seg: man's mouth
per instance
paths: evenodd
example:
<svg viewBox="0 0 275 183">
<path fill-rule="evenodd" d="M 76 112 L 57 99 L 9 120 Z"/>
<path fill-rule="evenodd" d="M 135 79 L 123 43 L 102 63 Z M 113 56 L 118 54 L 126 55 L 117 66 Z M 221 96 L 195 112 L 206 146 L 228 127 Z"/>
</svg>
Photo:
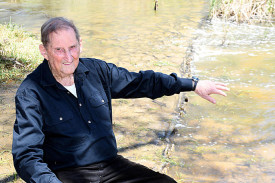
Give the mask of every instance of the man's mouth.
<svg viewBox="0 0 275 183">
<path fill-rule="evenodd" d="M 70 65 L 74 62 L 65 62 L 62 64 L 66 65 Z"/>
</svg>

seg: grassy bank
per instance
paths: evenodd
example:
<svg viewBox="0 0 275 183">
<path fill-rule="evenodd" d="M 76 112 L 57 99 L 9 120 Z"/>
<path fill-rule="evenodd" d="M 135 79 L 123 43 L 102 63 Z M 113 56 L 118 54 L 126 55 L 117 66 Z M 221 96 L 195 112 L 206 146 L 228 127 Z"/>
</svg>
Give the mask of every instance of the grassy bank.
<svg viewBox="0 0 275 183">
<path fill-rule="evenodd" d="M 210 4 L 211 8 L 210 13 L 210 18 L 213 19 L 219 18 L 220 19 L 238 22 L 239 23 L 245 22 L 246 23 L 259 23 L 274 22 L 275 16 L 275 0 L 210 0 Z"/>
<path fill-rule="evenodd" d="M 0 24 L 0 83 L 2 83 L 19 80 L 23 79 L 27 73 L 35 68 L 42 59 L 42 57 L 39 52 L 38 47 L 40 43 L 39 39 L 34 35 L 30 33 L 25 31 L 22 27 L 10 22 L 5 24 Z"/>
</svg>

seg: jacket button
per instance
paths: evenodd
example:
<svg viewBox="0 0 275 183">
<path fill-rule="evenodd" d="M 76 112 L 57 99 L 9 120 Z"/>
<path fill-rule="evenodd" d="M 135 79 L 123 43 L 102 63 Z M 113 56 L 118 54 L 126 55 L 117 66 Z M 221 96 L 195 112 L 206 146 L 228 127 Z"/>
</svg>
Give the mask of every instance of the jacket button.
<svg viewBox="0 0 275 183">
<path fill-rule="evenodd" d="M 102 98 L 102 103 L 104 103 L 104 100 Z"/>
<path fill-rule="evenodd" d="M 82 105 L 80 102 L 79 104 L 80 108 Z"/>
<path fill-rule="evenodd" d="M 88 123 L 90 124 L 91 122 L 89 119 Z"/>
<path fill-rule="evenodd" d="M 61 122 L 63 119 L 61 116 L 60 118 L 59 118 Z"/>
</svg>

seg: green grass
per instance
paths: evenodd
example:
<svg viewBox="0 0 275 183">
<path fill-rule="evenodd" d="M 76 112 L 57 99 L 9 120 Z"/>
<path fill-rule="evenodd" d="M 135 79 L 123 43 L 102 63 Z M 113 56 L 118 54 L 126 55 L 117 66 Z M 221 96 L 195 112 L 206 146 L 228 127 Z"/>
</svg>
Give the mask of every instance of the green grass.
<svg viewBox="0 0 275 183">
<path fill-rule="evenodd" d="M 211 6 L 209 18 L 213 19 L 217 18 L 229 21 L 232 21 L 240 23 L 273 23 L 275 18 L 275 0 L 210 0 L 210 8 Z"/>
<path fill-rule="evenodd" d="M 0 82 L 3 83 L 11 81 L 22 80 L 26 74 L 33 70 L 43 59 L 39 51 L 38 47 L 40 43 L 39 39 L 35 35 L 25 31 L 22 27 L 15 24 L 11 22 L 4 24 L 0 24 Z"/>
</svg>

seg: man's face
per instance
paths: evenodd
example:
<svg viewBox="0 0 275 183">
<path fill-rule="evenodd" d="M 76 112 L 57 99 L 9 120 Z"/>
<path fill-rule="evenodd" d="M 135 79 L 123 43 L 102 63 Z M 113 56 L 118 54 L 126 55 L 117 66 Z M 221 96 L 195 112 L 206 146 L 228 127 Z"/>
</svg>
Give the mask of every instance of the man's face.
<svg viewBox="0 0 275 183">
<path fill-rule="evenodd" d="M 46 48 L 42 45 L 40 45 L 40 51 L 46 60 L 48 60 L 50 68 L 54 76 L 59 78 L 63 78 L 69 76 L 73 74 L 79 63 L 79 59 L 81 47 L 81 40 L 79 43 L 76 38 L 75 31 L 71 28 L 67 29 L 63 29 L 59 30 L 56 32 L 52 32 L 49 36 L 49 40 L 50 40 Z"/>
</svg>

